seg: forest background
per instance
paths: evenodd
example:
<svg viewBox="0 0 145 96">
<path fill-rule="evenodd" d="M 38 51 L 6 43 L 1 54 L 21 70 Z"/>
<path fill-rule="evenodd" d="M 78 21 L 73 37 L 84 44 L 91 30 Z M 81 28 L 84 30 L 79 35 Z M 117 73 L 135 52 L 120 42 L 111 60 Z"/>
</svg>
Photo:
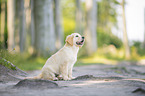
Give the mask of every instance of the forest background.
<svg viewBox="0 0 145 96">
<path fill-rule="evenodd" d="M 44 64 L 49 57 L 57 51 L 65 44 L 65 40 L 66 36 L 72 33 L 77 32 L 84 36 L 85 36 L 86 40 L 85 44 L 80 50 L 78 56 L 78 60 L 75 66 L 78 66 L 90 64 L 116 64 L 121 61 L 139 62 L 145 59 L 145 42 L 137 41 L 128 41 L 128 38 L 126 28 L 125 6 L 127 3 L 123 0 L 0 0 L 0 15 L 1 19 L 0 20 L 0 64 L 12 68 L 6 61 L 10 61 L 19 68 L 23 70 L 32 70 L 41 69 Z M 120 36 L 113 34 L 112 29 L 114 28 L 118 29 L 118 22 L 117 17 L 118 15 L 122 16 L 122 22 L 123 28 L 122 30 L 123 38 L 120 38 Z M 117 13 L 117 7 L 121 7 L 122 11 L 121 14 Z"/>
</svg>

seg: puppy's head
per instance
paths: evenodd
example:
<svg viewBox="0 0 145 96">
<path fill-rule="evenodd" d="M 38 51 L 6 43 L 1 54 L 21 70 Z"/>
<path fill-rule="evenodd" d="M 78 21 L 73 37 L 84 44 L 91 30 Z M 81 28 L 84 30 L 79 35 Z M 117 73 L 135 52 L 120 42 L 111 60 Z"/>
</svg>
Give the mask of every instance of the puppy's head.
<svg viewBox="0 0 145 96">
<path fill-rule="evenodd" d="M 84 43 L 85 39 L 84 37 L 77 33 L 72 33 L 72 34 L 67 36 L 66 41 L 65 39 L 66 43 L 67 43 L 72 46 L 74 45 L 78 47 L 82 47 Z"/>
</svg>

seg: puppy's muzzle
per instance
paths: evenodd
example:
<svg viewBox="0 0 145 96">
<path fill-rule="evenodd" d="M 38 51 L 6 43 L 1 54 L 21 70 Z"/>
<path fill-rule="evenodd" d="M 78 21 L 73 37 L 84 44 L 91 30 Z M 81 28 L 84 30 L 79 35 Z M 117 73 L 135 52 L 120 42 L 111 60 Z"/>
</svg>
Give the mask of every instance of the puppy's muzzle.
<svg viewBox="0 0 145 96">
<path fill-rule="evenodd" d="M 82 42 L 83 43 L 85 38 L 83 35 L 81 43 Z"/>
<path fill-rule="evenodd" d="M 78 45 L 83 45 L 84 41 L 84 38 L 86 37 L 82 37 L 82 40 L 78 42 L 75 43 Z"/>
</svg>

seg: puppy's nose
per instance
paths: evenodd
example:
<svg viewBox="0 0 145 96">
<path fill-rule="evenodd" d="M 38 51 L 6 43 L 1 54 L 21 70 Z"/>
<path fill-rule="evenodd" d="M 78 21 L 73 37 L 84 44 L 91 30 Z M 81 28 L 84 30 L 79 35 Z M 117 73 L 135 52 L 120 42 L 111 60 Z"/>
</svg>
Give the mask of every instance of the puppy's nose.
<svg viewBox="0 0 145 96">
<path fill-rule="evenodd" d="M 86 38 L 84 37 L 83 35 L 82 39 Z"/>
</svg>

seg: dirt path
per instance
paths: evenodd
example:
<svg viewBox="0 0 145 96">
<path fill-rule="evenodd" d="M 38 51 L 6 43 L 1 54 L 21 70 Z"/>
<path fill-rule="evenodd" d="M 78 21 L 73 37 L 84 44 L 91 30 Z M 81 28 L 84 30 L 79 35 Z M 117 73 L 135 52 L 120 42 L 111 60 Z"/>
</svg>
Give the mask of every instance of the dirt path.
<svg viewBox="0 0 145 96">
<path fill-rule="evenodd" d="M 76 80 L 66 81 L 52 81 L 58 84 L 58 87 L 54 88 L 28 88 L 24 87 L 20 88 L 15 88 L 14 85 L 16 85 L 19 81 L 8 82 L 6 83 L 1 82 L 0 85 L 0 96 L 46 96 L 145 96 L 145 71 L 145 66 L 141 65 L 132 65 L 128 63 L 122 63 L 118 65 L 106 65 L 100 64 L 85 66 L 79 67 L 75 67 L 73 71 L 73 75 L 78 78 L 74 79 Z M 35 71 L 31 72 L 27 72 L 31 75 L 35 75 L 39 73 L 41 71 Z"/>
</svg>

